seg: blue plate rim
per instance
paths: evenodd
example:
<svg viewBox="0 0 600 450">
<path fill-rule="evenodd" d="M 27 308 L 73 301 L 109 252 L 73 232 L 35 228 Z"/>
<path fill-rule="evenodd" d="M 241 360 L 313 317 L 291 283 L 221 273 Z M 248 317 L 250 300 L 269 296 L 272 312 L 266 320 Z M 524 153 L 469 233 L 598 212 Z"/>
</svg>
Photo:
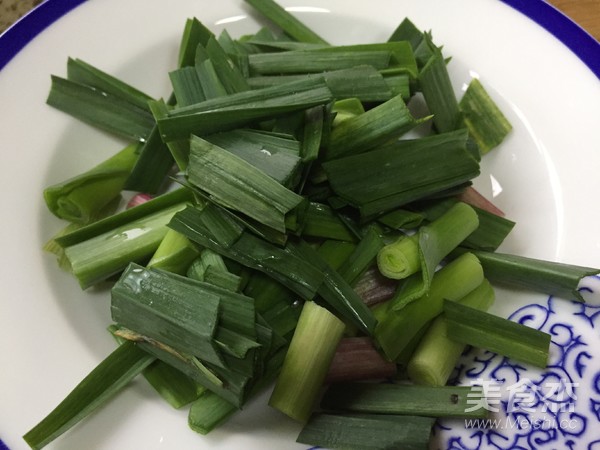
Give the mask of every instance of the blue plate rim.
<svg viewBox="0 0 600 450">
<path fill-rule="evenodd" d="M 600 43 L 590 34 L 579 25 L 555 7 L 544 0 L 499 0 L 511 7 L 535 22 L 553 35 L 558 39 L 568 48 L 600 79 Z"/>
<path fill-rule="evenodd" d="M 3 50 L 0 54 L 0 71 L 28 44 L 39 34 L 49 26 L 87 0 L 45 0 L 19 19 L 0 36 L 0 46 Z"/>
<path fill-rule="evenodd" d="M 552 34 L 566 46 L 600 79 L 600 43 L 592 36 L 567 16 L 544 0 L 499 0 L 532 20 Z M 74 9 L 89 0 L 45 0 L 17 21 L 3 33 L 0 36 L 0 46 L 3 50 L 0 54 L 0 71 L 29 43 L 46 28 Z M 0 438 L 0 450 L 8 449 Z"/>
<path fill-rule="evenodd" d="M 600 79 L 600 43 L 592 36 L 567 16 L 544 0 L 499 0 L 526 16 L 541 26 L 557 38 L 566 46 Z M 88 0 L 45 0 L 31 11 L 16 22 L 0 36 L 0 46 L 3 50 L 0 54 L 0 71 L 4 68 L 22 49 L 47 27 L 75 8 Z"/>
</svg>

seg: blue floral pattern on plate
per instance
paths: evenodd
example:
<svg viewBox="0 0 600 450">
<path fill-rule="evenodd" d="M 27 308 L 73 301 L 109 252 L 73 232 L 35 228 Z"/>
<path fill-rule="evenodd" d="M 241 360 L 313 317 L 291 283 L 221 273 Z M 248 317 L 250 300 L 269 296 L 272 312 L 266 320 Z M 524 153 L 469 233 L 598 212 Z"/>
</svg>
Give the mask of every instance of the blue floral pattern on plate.
<svg viewBox="0 0 600 450">
<path fill-rule="evenodd" d="M 437 423 L 432 448 L 452 450 L 503 449 L 581 449 L 600 450 L 600 429 L 597 425 L 600 420 L 600 361 L 593 357 L 599 337 L 600 323 L 600 305 L 592 303 L 582 303 L 549 297 L 545 304 L 530 304 L 520 308 L 510 315 L 509 319 L 551 334 L 552 341 L 548 367 L 544 370 L 532 368 L 489 352 L 470 348 L 463 354 L 453 377 L 453 384 L 470 385 L 481 385 L 492 395 L 488 405 L 491 417 L 486 421 L 443 420 Z M 589 277 L 581 288 L 582 293 L 593 294 L 600 291 L 600 277 Z"/>
</svg>

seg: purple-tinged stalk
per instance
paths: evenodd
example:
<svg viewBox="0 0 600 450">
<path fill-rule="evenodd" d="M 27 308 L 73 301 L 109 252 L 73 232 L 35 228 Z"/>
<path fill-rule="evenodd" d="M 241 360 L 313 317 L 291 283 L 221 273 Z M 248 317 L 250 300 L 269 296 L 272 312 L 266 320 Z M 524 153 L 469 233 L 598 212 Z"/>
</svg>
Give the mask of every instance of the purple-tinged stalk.
<svg viewBox="0 0 600 450">
<path fill-rule="evenodd" d="M 385 359 L 381 354 L 374 346 L 370 338 L 366 337 L 351 337 L 342 339 L 339 344 L 328 371 L 325 382 L 327 383 L 345 381 L 372 380 L 382 379 L 393 377 L 397 372 L 397 368 L 396 364 Z"/>
</svg>

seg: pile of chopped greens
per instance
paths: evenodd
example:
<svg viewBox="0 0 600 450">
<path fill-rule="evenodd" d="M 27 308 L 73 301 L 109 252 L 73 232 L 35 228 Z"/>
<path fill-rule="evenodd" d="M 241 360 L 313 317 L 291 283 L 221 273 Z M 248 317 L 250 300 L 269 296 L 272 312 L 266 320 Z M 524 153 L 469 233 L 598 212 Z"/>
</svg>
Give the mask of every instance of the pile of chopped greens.
<svg viewBox="0 0 600 450">
<path fill-rule="evenodd" d="M 84 122 L 126 139 L 130 143 L 109 159 L 77 177 L 47 188 L 43 194 L 50 212 L 70 223 L 46 247 L 84 288 L 111 282 L 111 332 L 118 346 L 51 413 L 23 437 L 32 448 L 42 448 L 104 403 L 141 374 L 173 408 L 189 408 L 189 427 L 205 435 L 242 409 L 249 399 L 274 385 L 269 404 L 304 425 L 297 442 L 332 448 L 427 448 L 433 422 L 439 417 L 485 417 L 487 410 L 467 411 L 465 400 L 475 387 L 445 386 L 465 345 L 478 346 L 533 366 L 546 367 L 550 335 L 486 313 L 494 300 L 494 283 L 582 300 L 576 289 L 581 278 L 599 271 L 495 252 L 515 225 L 470 186 L 480 172 L 480 159 L 500 145 L 512 127 L 477 78 L 472 80 L 460 100 L 454 93 L 447 69 L 449 60 L 428 32 L 423 32 L 405 18 L 386 42 L 339 46 L 331 45 L 271 0 L 247 0 L 270 24 L 252 35 L 234 38 L 224 30 L 218 37 L 195 18 L 185 22 L 177 66 L 169 73 L 173 94 L 157 100 L 80 59 L 68 59 L 66 78 L 53 75 L 48 104 Z M 416 117 L 407 103 L 425 103 L 428 115 Z M 122 194 L 137 195 L 128 209 L 118 208 Z"/>
</svg>

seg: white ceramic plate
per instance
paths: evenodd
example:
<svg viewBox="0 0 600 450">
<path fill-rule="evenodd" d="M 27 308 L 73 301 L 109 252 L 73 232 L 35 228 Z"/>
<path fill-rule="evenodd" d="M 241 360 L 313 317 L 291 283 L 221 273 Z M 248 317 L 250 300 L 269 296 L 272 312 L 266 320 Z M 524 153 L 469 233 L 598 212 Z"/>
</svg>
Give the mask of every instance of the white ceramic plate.
<svg viewBox="0 0 600 450">
<path fill-rule="evenodd" d="M 81 292 L 75 280 L 58 269 L 52 257 L 41 252 L 42 245 L 62 224 L 44 208 L 41 194 L 44 187 L 79 173 L 118 149 L 121 143 L 45 105 L 51 74 L 64 75 L 67 56 L 79 57 L 157 97 L 169 95 L 167 71 L 174 68 L 179 39 L 185 19 L 195 15 L 217 33 L 225 27 L 235 35 L 256 31 L 256 21 L 241 0 L 224 0 L 217 2 L 141 0 L 91 0 L 74 9 L 41 32 L 0 71 L 1 126 L 0 177 L 2 260 L 0 274 L 0 448 L 27 448 L 20 437 L 50 411 L 115 345 L 104 329 L 110 322 L 108 292 Z M 515 127 L 503 146 L 485 158 L 477 187 L 518 223 L 502 251 L 595 267 L 600 265 L 600 208 L 595 207 L 600 185 L 600 84 L 598 78 L 566 46 L 533 21 L 499 0 L 411 1 L 376 0 L 353 3 L 341 0 L 284 1 L 296 14 L 333 43 L 383 41 L 406 15 L 421 28 L 433 30 L 434 37 L 453 58 L 450 67 L 458 94 L 471 77 L 479 76 Z M 267 397 L 257 399 L 223 427 L 203 438 L 188 429 L 186 411 L 173 411 L 140 379 L 106 407 L 53 443 L 49 448 L 150 449 L 214 448 L 218 449 L 307 448 L 294 442 L 300 428 L 264 405 Z M 600 399 L 600 348 L 592 309 L 557 301 L 548 302 L 547 296 L 498 290 L 495 312 L 507 317 L 528 303 L 547 306 L 520 310 L 515 317 L 553 333 L 553 360 L 578 384 L 577 413 L 589 424 L 598 419 Z M 566 435 L 561 426 L 548 430 L 499 429 L 459 431 L 461 424 L 445 424 L 451 429 L 439 433 L 439 448 L 585 448 L 600 436 L 591 426 Z M 487 370 L 484 376 L 497 376 L 504 360 L 481 354 L 465 356 L 465 364 Z M 24 31 L 22 26 L 3 37 L 6 43 Z M 521 371 L 520 376 L 541 380 L 539 372 Z M 566 348 L 578 350 L 566 359 Z M 591 52 L 598 58 L 598 48 L 592 45 Z"/>
</svg>

